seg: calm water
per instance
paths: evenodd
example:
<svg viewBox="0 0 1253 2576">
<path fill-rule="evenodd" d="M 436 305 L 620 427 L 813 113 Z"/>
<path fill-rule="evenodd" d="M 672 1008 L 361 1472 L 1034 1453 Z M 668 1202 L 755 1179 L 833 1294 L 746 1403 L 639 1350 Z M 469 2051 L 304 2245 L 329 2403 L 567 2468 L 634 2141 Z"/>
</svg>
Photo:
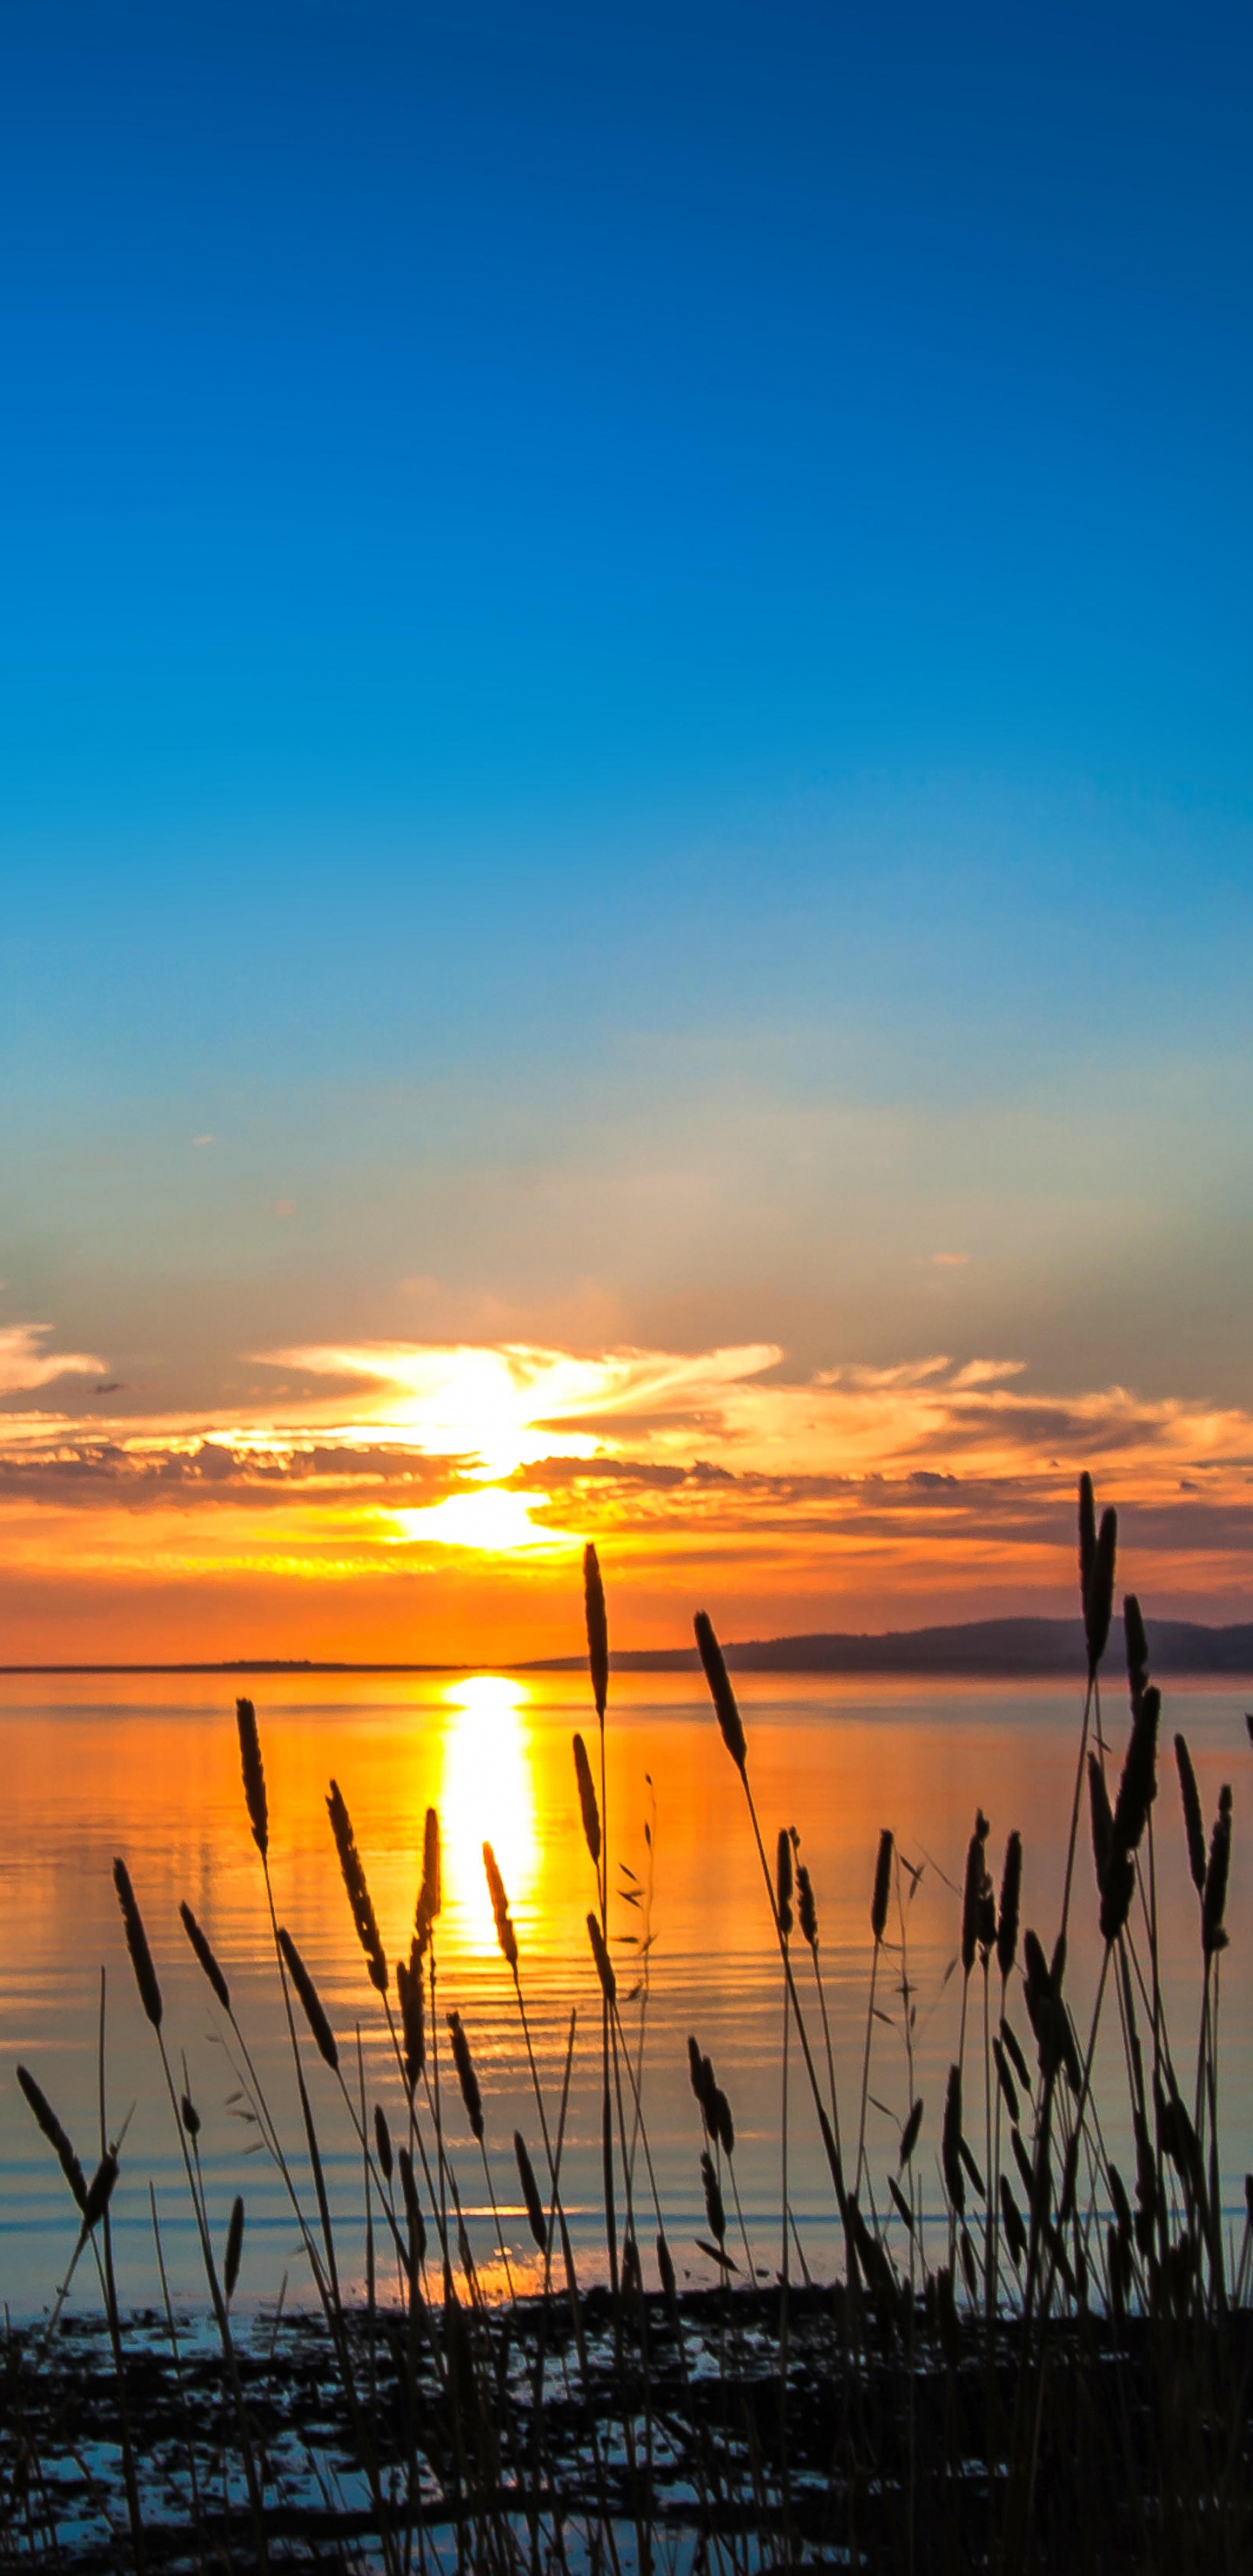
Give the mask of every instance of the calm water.
<svg viewBox="0 0 1253 2576">
<path fill-rule="evenodd" d="M 282 2038 L 260 1871 L 243 1812 L 232 1698 L 220 1678 L 0 1681 L 0 1727 L 8 1816 L 0 1864 L 0 2293 L 16 2315 L 36 2311 L 50 2298 L 75 2240 L 70 2196 L 12 2078 L 21 2057 L 42 2081 L 91 2170 L 98 2144 L 97 2035 L 101 1965 L 106 1968 L 109 2127 L 132 2112 L 114 2206 L 123 2297 L 137 2304 L 157 2288 L 147 2184 L 154 2182 L 171 2282 L 184 2298 L 201 2290 L 176 2143 L 151 2032 L 139 2013 L 109 1875 L 114 1852 L 127 1856 L 157 1957 L 176 2072 L 185 2053 L 218 2220 L 241 2189 L 249 2218 L 240 2296 L 308 2292 L 290 2213 L 241 2116 L 211 1994 L 187 1948 L 176 1911 L 186 1896 L 210 1933 L 289 2138 L 296 2139 L 294 2088 Z M 438 1951 L 443 2004 L 461 2008 L 482 2078 L 498 2196 L 511 2245 L 525 2246 L 510 2137 L 521 2125 L 539 2162 L 536 2110 L 523 2078 L 512 1992 L 496 1945 L 479 1852 L 492 1839 L 509 1890 L 546 2083 L 556 2101 L 570 2009 L 580 2015 L 565 2178 L 579 2258 L 592 2272 L 604 2258 L 599 2191 L 599 1996 L 584 1923 L 594 1892 L 574 1788 L 570 1730 L 596 1731 L 579 1678 L 287 1678 L 258 1683 L 278 1913 L 304 1951 L 348 2059 L 360 2021 L 367 2091 L 400 2124 L 400 2090 L 347 1910 L 323 1802 L 332 1775 L 348 1801 L 389 1957 L 408 1949 L 426 1804 L 442 1814 L 446 1890 Z M 780 1824 L 796 1824 L 814 1881 L 845 2131 L 855 2126 L 869 1971 L 868 1900 L 878 1831 L 889 1824 L 921 1878 L 906 1914 L 918 2087 L 928 2102 L 919 2157 L 934 2185 L 944 2078 L 955 2044 L 961 1980 L 954 1968 L 959 1886 L 976 1803 L 991 1816 L 994 1874 L 1011 1825 L 1025 1835 L 1024 1916 L 1050 1943 L 1058 1912 L 1079 1713 L 1077 1695 L 1023 1686 L 832 1685 L 757 1677 L 742 1683 L 752 1776 L 770 1851 Z M 615 1932 L 640 1938 L 652 1878 L 645 2106 L 675 2254 L 702 2278 L 698 2116 L 687 2085 L 686 2033 L 710 2051 L 736 2116 L 738 2184 L 755 2260 L 778 2259 L 781 1978 L 741 1787 L 696 1684 L 683 1676 L 617 1681 L 608 1734 L 608 1798 L 614 1878 L 644 1901 L 614 1906 Z M 1247 1971 L 1249 1876 L 1242 1813 L 1251 1760 L 1237 1693 L 1171 1692 L 1163 1731 L 1187 1731 L 1209 1817 L 1223 1778 L 1236 1788 L 1236 1828 L 1222 1997 L 1224 2162 L 1233 2206 L 1253 2150 L 1253 2015 Z M 1185 2065 L 1195 2047 L 1198 1929 L 1169 1750 L 1156 1815 L 1159 1889 L 1176 2055 Z M 908 2104 L 895 1913 L 880 1977 L 867 2137 L 878 2197 Z M 794 2086 L 791 2198 L 813 2269 L 830 2270 L 835 2254 L 830 2202 L 807 2101 Z M 359 2240 L 361 2165 L 331 2079 L 316 2060 L 309 2076 L 351 2250 Z M 1098 1965 L 1086 1816 L 1078 1865 L 1070 1995 L 1083 2024 Z M 482 2177 L 455 2097 L 449 2118 L 478 2249 L 492 2242 Z M 1097 2089 L 1110 2138 L 1120 2136 L 1122 2084 L 1112 2047 Z M 1107 1698 L 1106 1731 L 1120 1761 L 1126 1701 Z M 623 1994 L 640 1973 L 627 1942 L 616 1951 Z M 74 2294 L 90 2304 L 95 2286 L 84 2264 Z M 1028 2038 L 1020 1997 L 1010 2016 Z"/>
</svg>

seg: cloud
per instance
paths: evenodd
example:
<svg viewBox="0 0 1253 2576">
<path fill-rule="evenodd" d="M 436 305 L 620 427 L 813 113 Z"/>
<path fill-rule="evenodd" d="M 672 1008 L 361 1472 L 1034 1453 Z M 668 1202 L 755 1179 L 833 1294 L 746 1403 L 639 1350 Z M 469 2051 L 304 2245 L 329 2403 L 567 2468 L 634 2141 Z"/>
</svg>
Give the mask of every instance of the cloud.
<svg viewBox="0 0 1253 2576">
<path fill-rule="evenodd" d="M 99 1378 L 107 1365 L 97 1357 L 76 1353 L 55 1353 L 44 1347 L 53 1329 L 49 1324 L 0 1326 L 0 1396 L 33 1391 L 71 1373 Z"/>
<path fill-rule="evenodd" d="M 314 1345 L 269 1355 L 293 1391 L 241 1418 L 134 1422 L 27 1413 L 0 1417 L 0 1563 L 47 1571 L 88 1562 L 140 1581 L 211 1574 L 242 1580 L 384 1580 L 480 1559 L 531 1583 L 571 1586 L 580 1539 L 595 1535 L 625 1574 L 667 1596 L 717 1582 L 753 1594 L 755 1622 L 791 1623 L 787 1603 L 804 1601 L 808 1624 L 867 1624 L 867 1600 L 909 1619 L 966 1589 L 973 1603 L 1068 1599 L 1073 1581 L 1074 1479 L 1085 1464 L 1118 1507 L 1152 1597 L 1220 1596 L 1243 1609 L 1253 1573 L 1253 1417 L 1237 1408 L 1142 1397 L 1124 1386 L 1037 1393 L 1015 1359 L 926 1357 L 789 1378 L 779 1347 L 760 1343 L 689 1353 L 627 1347 L 588 1354 L 528 1343 Z M 16 1373 L 65 1371 L 36 1327 L 2 1344 Z"/>
</svg>

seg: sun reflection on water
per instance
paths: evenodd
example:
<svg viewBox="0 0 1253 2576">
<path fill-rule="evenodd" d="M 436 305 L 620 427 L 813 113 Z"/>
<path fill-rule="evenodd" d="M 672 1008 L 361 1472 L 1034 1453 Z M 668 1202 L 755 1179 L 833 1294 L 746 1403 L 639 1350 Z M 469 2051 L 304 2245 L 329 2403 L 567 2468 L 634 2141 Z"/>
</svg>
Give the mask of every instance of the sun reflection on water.
<svg viewBox="0 0 1253 2576">
<path fill-rule="evenodd" d="M 514 1914 L 525 1906 L 538 1876 L 540 1858 L 528 1717 L 529 1693 L 525 1683 L 506 1676 L 483 1674 L 447 1685 L 443 1695 L 448 1714 L 439 1801 L 443 1847 L 446 1902 L 460 1937 L 472 1947 L 494 1947 L 496 1935 L 482 1860 L 482 1843 L 491 1841 Z"/>
</svg>

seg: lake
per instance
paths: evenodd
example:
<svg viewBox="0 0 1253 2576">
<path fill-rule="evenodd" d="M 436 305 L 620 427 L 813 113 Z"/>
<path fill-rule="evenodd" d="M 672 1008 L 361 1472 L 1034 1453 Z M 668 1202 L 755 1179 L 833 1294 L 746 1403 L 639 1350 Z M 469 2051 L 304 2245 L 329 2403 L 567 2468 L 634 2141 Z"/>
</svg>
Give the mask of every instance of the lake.
<svg viewBox="0 0 1253 2576">
<path fill-rule="evenodd" d="M 299 2123 L 258 1860 L 245 1817 L 230 1677 L 50 1677 L 0 1679 L 0 1727 L 8 1822 L 0 1857 L 0 2292 L 15 2317 L 40 2311 L 62 2277 L 76 2234 L 70 2196 L 13 2078 L 26 2060 L 64 2121 L 90 2174 L 98 2150 L 97 2045 L 101 1966 L 106 1970 L 107 2114 L 111 2132 L 129 2118 L 113 2212 L 121 2295 L 131 2305 L 156 2297 L 150 2178 L 175 2296 L 203 2296 L 178 2147 L 152 2033 L 140 2012 L 110 1876 L 114 1853 L 127 1857 L 163 1986 L 166 2033 L 179 2083 L 184 2051 L 212 2204 L 222 2231 L 236 2189 L 247 2205 L 241 2300 L 309 2295 L 291 2213 L 241 2111 L 217 2007 L 177 1920 L 184 1897 L 204 1924 L 230 1982 L 236 2011 L 293 2145 Z M 258 1676 L 254 1684 L 269 1790 L 274 1898 L 317 1983 L 354 2084 L 359 2023 L 367 2094 L 401 2131 L 400 2083 L 349 1914 L 324 1803 L 333 1776 L 349 1807 L 389 1959 L 408 1951 L 427 1803 L 441 1811 L 445 1907 L 437 1931 L 440 2005 L 460 2009 L 482 2083 L 494 2184 L 510 2253 L 525 2271 L 528 2243 L 511 2143 L 515 2125 L 540 2149 L 510 1980 L 496 1942 L 480 1847 L 492 1840 L 509 1894 L 544 2086 L 557 2107 L 570 2011 L 579 2014 L 564 2179 L 579 2266 L 591 2276 L 605 2265 L 600 2179 L 600 1993 L 585 1926 L 595 1884 L 582 1833 L 570 1744 L 577 1725 L 599 1763 L 587 1683 L 577 1675 L 310 1676 Z M 910 2095 L 901 2004 L 902 1928 L 914 2005 L 915 2086 L 926 2102 L 918 2166 L 936 2210 L 943 2083 L 956 2046 L 962 1979 L 955 1955 L 966 1846 L 977 1804 L 990 1816 L 993 1876 L 1011 1826 L 1025 1838 L 1023 1916 L 1050 1948 L 1058 1914 L 1082 1695 L 1028 1684 L 962 1686 L 749 1676 L 738 1688 L 764 1835 L 795 1825 L 813 1880 L 845 2142 L 856 2136 L 871 1959 L 869 1904 L 878 1832 L 891 1826 L 918 1882 L 891 1912 L 878 1977 L 866 2133 L 871 2187 L 882 2205 Z M 707 2279 L 698 2112 L 688 2084 L 687 2033 L 711 2054 L 736 2119 L 735 2175 L 754 2264 L 779 2262 L 782 1979 L 742 1788 L 697 1680 L 682 1674 L 614 1680 L 606 1745 L 614 1952 L 627 2027 L 638 2027 L 642 1939 L 650 1929 L 643 2098 L 657 2179 L 680 2272 Z M 1167 1694 L 1155 1839 L 1159 1910 L 1174 2049 L 1181 2071 L 1195 2057 L 1200 1947 L 1169 1736 L 1182 1726 L 1195 1759 L 1208 1831 L 1223 1779 L 1235 1787 L 1236 1824 L 1222 1990 L 1224 2198 L 1236 2221 L 1253 2148 L 1253 2050 L 1244 1797 L 1253 1769 L 1239 1691 L 1182 1687 Z M 807 2262 L 820 2277 L 838 2261 L 831 2195 L 792 2038 L 790 2199 Z M 331 2077 L 310 2051 L 309 2087 L 326 2134 L 332 2198 L 360 2264 L 361 2161 Z M 1076 1872 L 1068 1996 L 1084 2033 L 1100 1960 L 1085 1802 Z M 448 2120 L 475 2249 L 487 2262 L 494 2234 L 484 2181 L 454 2086 Z M 1111 2148 L 1125 2152 L 1121 2061 L 1112 2018 L 1098 2054 L 1097 2095 Z M 982 2139 L 982 1977 L 971 1988 L 966 2129 Z M 1126 1693 L 1107 1689 L 1103 1718 L 1116 1770 L 1126 1735 Z M 810 1955 L 797 1938 L 796 1973 L 821 2051 Z M 1025 2047 L 1030 2035 L 1016 1977 L 1008 2010 Z M 641 2241 L 655 2229 L 638 2154 Z M 84 2262 L 73 2295 L 89 2307 L 99 2294 Z"/>
</svg>

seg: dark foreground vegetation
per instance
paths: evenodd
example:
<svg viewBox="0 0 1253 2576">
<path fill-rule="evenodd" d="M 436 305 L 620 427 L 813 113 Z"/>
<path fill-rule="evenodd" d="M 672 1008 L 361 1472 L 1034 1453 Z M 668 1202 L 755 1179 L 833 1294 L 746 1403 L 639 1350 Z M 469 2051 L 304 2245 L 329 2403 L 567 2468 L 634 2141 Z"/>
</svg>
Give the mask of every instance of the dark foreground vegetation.
<svg viewBox="0 0 1253 2576">
<path fill-rule="evenodd" d="M 121 2150 L 107 2143 L 91 2179 L 31 2070 L 17 2074 L 77 2206 L 73 2258 L 97 2265 L 106 2325 L 52 2318 L 6 2335 L 0 2439 L 0 2552 L 35 2563 L 199 2569 L 288 2565 L 609 2576 L 752 2576 L 761 2568 L 1245 2571 L 1253 2560 L 1253 2178 L 1237 2213 L 1222 2207 L 1219 2132 L 1220 2008 L 1233 1797 L 1204 1818 L 1186 1742 L 1173 1741 L 1180 1820 L 1155 1820 L 1162 1713 L 1137 1602 L 1123 1605 L 1131 1715 L 1112 1729 L 1099 1690 L 1114 1601 L 1116 1529 L 1080 1491 L 1080 1570 L 1087 1666 L 1061 1918 L 1046 1940 L 1019 1922 L 1022 1842 L 1012 1833 L 994 1885 L 984 1817 L 974 1819 L 961 1898 L 954 2054 L 942 2105 L 915 2096 L 908 1929 L 911 1872 L 887 1831 L 874 1858 L 867 2031 L 856 2083 L 840 2087 L 830 2045 L 817 1902 L 794 1830 L 767 1849 L 752 1796 L 750 1749 L 716 1638 L 697 1618 L 700 1657 L 762 1865 L 763 1913 L 780 1960 L 782 2184 L 777 2278 L 761 2287 L 739 2215 L 733 2111 L 696 2039 L 688 2049 L 710 2259 L 722 2286 L 680 2293 L 648 2142 L 644 2003 L 621 1995 L 610 1949 L 604 1758 L 609 1653 L 599 1569 L 587 1551 L 588 1640 L 598 1735 L 573 1749 L 590 1868 L 588 1938 L 598 1977 L 605 2241 L 603 2287 L 579 2285 L 566 2221 L 562 2173 L 575 2032 L 554 2094 L 540 2083 L 510 1902 L 488 1845 L 483 1859 L 535 2106 L 531 2140 L 515 2132 L 508 2170 L 491 2155 L 470 2040 L 457 2014 L 436 2009 L 441 1840 L 429 1812 L 412 1945 L 391 1973 L 344 1801 L 332 1782 L 329 1815 L 353 1921 L 395 2064 L 391 2100 L 368 2101 L 360 2051 L 343 2050 L 270 1893 L 268 1801 L 255 1711 L 238 1703 L 245 1802 L 269 1909 L 299 2103 L 299 2139 L 282 2136 L 205 1928 L 182 1908 L 256 2132 L 286 2191 L 317 2301 L 313 2313 L 243 2322 L 233 2311 L 246 2213 L 239 2198 L 221 2248 L 209 2228 L 194 2100 L 174 2071 L 158 1972 L 124 1861 L 114 1871 L 130 1955 L 181 2149 L 207 2277 L 205 2318 L 128 2314 L 114 2274 L 109 2208 Z M 345 2295 L 314 2103 L 329 2082 L 352 2120 L 359 2145 L 368 2295 Z M 1198 2010 L 1186 2035 L 1169 2031 L 1158 1956 L 1158 1872 L 1188 1870 L 1198 1905 Z M 838 2279 L 814 2282 L 788 2198 L 788 2133 L 802 2118 L 820 2138 L 842 2249 Z M 890 1987 L 911 2105 L 890 2173 L 871 2173 L 865 2130 L 877 2026 Z M 524 2204 L 539 2287 L 524 2291 L 499 2220 L 493 2264 L 476 2257 L 462 2208 L 484 2191 Z M 1077 2023 L 1068 2004 L 1067 1945 L 1081 1923 L 1098 1944 L 1095 2007 Z M 1117 2022 L 1126 2104 L 1098 2103 L 1093 2071 L 1103 2015 Z M 926 2209 L 918 2148 L 924 2122 L 939 2139 L 944 2207 Z M 1135 2143 L 1124 2175 L 1106 2143 L 1118 2128 Z"/>
</svg>

